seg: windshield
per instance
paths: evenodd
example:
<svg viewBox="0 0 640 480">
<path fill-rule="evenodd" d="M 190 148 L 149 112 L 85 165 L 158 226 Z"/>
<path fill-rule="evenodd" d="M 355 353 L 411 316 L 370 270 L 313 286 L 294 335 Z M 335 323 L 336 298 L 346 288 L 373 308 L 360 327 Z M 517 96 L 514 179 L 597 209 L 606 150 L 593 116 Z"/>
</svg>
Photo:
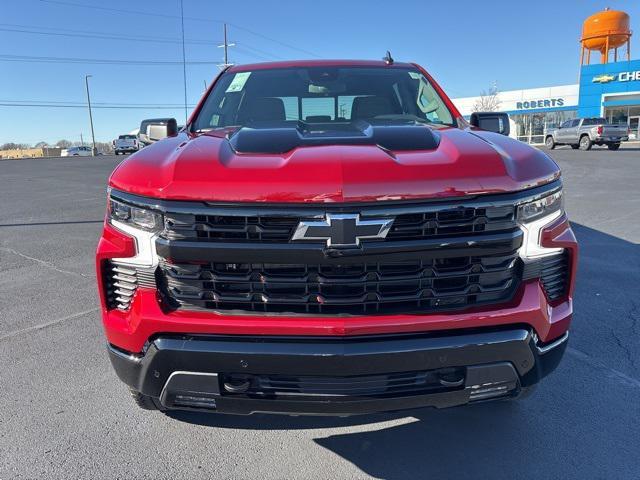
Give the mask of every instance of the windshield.
<svg viewBox="0 0 640 480">
<path fill-rule="evenodd" d="M 120 135 L 119 138 L 121 140 L 131 140 L 137 138 L 133 135 Z"/>
<path fill-rule="evenodd" d="M 417 122 L 446 125 L 453 125 L 454 119 L 442 99 L 423 75 L 416 69 L 373 67 L 302 67 L 298 68 L 270 69 L 223 74 L 206 100 L 192 127 L 197 131 L 233 126 L 255 126 L 303 122 L 328 124 L 347 123 L 363 120 L 369 122 Z"/>
</svg>

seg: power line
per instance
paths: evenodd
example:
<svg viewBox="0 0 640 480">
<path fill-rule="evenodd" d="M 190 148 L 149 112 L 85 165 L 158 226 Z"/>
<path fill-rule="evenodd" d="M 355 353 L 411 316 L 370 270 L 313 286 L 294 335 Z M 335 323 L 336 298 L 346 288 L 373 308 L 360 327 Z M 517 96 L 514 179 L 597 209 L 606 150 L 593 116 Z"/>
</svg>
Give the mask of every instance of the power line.
<svg viewBox="0 0 640 480">
<path fill-rule="evenodd" d="M 294 50 L 304 53 L 307 55 L 317 58 L 324 58 L 316 54 L 307 50 L 296 47 L 280 41 L 257 32 L 238 25 L 233 23 L 228 23 L 228 25 L 232 26 L 237 29 L 245 31 L 251 34 L 269 41 L 276 43 L 280 45 L 288 48 Z"/>
<path fill-rule="evenodd" d="M 43 27 L 49 30 L 61 30 L 59 31 L 50 31 L 36 30 L 36 27 L 8 24 L 0 24 L 0 31 L 40 35 L 45 36 L 51 36 L 77 38 L 93 38 L 103 40 L 110 40 L 127 41 L 149 43 L 176 44 L 182 44 L 181 40 L 177 38 L 134 36 L 115 36 L 108 33 L 98 32 L 93 33 L 82 31 L 66 29 L 54 29 L 47 27 Z M 265 60 L 278 59 L 283 58 L 261 50 L 243 43 L 237 50 L 242 55 Z M 217 46 L 219 43 L 198 39 L 185 40 L 185 44 L 208 46 Z"/>
<path fill-rule="evenodd" d="M 39 63 L 69 63 L 92 64 L 138 65 L 152 66 L 175 65 L 182 65 L 183 61 L 154 61 L 132 60 L 106 59 L 85 58 L 63 57 L 41 56 L 11 55 L 5 54 L 0 54 L 0 61 L 32 62 Z M 193 65 L 215 65 L 217 62 L 205 61 L 190 61 L 186 64 Z"/>
<path fill-rule="evenodd" d="M 133 41 L 149 43 L 160 43 L 181 44 L 181 39 L 175 38 L 142 36 L 120 35 L 115 35 L 105 32 L 91 32 L 79 30 L 63 29 L 12 24 L 4 24 L 0 23 L 0 31 L 41 35 L 83 38 L 92 38 L 109 40 L 128 41 Z M 216 42 L 206 40 L 194 39 L 187 39 L 184 43 L 196 45 L 216 45 Z"/>
<path fill-rule="evenodd" d="M 116 13 L 121 13 L 155 17 L 173 19 L 178 19 L 178 16 L 158 13 L 132 10 L 121 9 L 92 5 L 88 5 L 62 0 L 35 0 L 42 3 L 46 3 L 99 10 Z M 197 18 L 199 17 L 184 17 L 185 20 L 214 23 L 225 23 L 238 29 L 293 50 L 295 50 L 310 56 L 318 58 L 322 57 L 310 51 L 278 40 L 242 26 L 224 20 Z"/>
<path fill-rule="evenodd" d="M 65 104 L 55 103 L 51 104 L 23 103 L 0 103 L 0 107 L 24 107 L 47 108 L 77 108 L 86 109 L 86 105 Z M 122 105 L 121 106 L 109 105 L 96 105 L 92 104 L 92 109 L 130 109 L 135 110 L 140 109 L 149 110 L 153 109 L 172 110 L 177 110 L 183 107 L 181 105 L 176 107 L 162 106 L 156 106 L 152 105 L 146 106 Z M 193 104 L 191 108 L 196 107 Z"/>
<path fill-rule="evenodd" d="M 141 103 L 119 102 L 92 102 L 92 105 L 119 106 L 136 106 L 141 107 L 160 106 L 172 108 L 182 108 L 183 103 L 170 104 L 164 103 Z M 52 104 L 58 104 L 75 105 L 86 106 L 86 102 L 77 101 L 40 100 L 8 100 L 0 99 L 0 102 L 9 103 L 15 102 L 20 103 Z"/>
</svg>

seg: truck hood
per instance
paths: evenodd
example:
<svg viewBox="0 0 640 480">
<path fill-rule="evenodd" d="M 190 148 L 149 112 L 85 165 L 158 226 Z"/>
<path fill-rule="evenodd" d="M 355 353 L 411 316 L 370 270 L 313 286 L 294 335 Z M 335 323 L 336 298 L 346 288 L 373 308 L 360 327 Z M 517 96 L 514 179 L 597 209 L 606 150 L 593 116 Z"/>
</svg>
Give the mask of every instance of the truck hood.
<svg viewBox="0 0 640 480">
<path fill-rule="evenodd" d="M 147 147 L 123 161 L 110 177 L 110 187 L 134 194 L 163 199 L 232 202 L 353 202 L 453 197 L 518 191 L 550 182 L 559 177 L 560 169 L 544 152 L 499 134 L 472 129 L 444 128 L 432 133 L 437 140 L 427 148 L 395 151 L 378 145 L 362 144 L 302 145 L 283 153 L 238 153 L 226 136 L 213 134 L 195 135 L 183 133 Z"/>
</svg>

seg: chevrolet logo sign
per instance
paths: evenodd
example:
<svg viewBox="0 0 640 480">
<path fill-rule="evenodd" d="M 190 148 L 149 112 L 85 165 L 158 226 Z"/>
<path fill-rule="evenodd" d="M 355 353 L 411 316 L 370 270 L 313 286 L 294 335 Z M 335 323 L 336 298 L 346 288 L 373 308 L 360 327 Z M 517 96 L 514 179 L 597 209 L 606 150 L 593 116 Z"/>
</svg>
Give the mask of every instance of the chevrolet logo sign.
<svg viewBox="0 0 640 480">
<path fill-rule="evenodd" d="M 328 247 L 354 247 L 360 245 L 360 239 L 384 239 L 389 231 L 393 222 L 393 218 L 367 219 L 361 219 L 359 214 L 326 214 L 326 218 L 318 221 L 301 221 L 292 237 L 292 241 L 306 240 L 325 241 Z"/>
<path fill-rule="evenodd" d="M 593 77 L 592 82 L 593 83 L 607 83 L 615 80 L 615 76 L 611 75 L 603 74 L 604 75 L 600 75 Z"/>
</svg>

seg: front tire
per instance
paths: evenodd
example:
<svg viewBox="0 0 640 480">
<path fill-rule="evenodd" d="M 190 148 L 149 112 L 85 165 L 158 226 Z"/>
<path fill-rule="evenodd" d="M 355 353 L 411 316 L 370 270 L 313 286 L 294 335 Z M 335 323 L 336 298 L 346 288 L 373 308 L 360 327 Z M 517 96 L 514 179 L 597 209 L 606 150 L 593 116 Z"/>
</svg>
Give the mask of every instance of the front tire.
<svg viewBox="0 0 640 480">
<path fill-rule="evenodd" d="M 593 145 L 593 143 L 589 137 L 588 135 L 583 135 L 580 139 L 579 146 L 580 150 L 585 151 L 587 151 L 591 149 Z"/>
<path fill-rule="evenodd" d="M 554 140 L 552 136 L 548 136 L 545 140 L 545 144 L 548 149 L 551 150 L 555 149 L 556 145 Z"/>
<path fill-rule="evenodd" d="M 159 400 L 153 397 L 146 395 L 142 394 L 142 393 L 132 389 L 130 389 L 130 394 L 136 405 L 141 408 L 145 410 L 156 410 L 161 411 L 166 410 L 159 401 Z"/>
<path fill-rule="evenodd" d="M 614 144 L 607 144 L 608 149 L 610 150 L 614 150 L 614 151 L 619 149 L 621 145 L 620 143 L 616 143 Z"/>
</svg>

